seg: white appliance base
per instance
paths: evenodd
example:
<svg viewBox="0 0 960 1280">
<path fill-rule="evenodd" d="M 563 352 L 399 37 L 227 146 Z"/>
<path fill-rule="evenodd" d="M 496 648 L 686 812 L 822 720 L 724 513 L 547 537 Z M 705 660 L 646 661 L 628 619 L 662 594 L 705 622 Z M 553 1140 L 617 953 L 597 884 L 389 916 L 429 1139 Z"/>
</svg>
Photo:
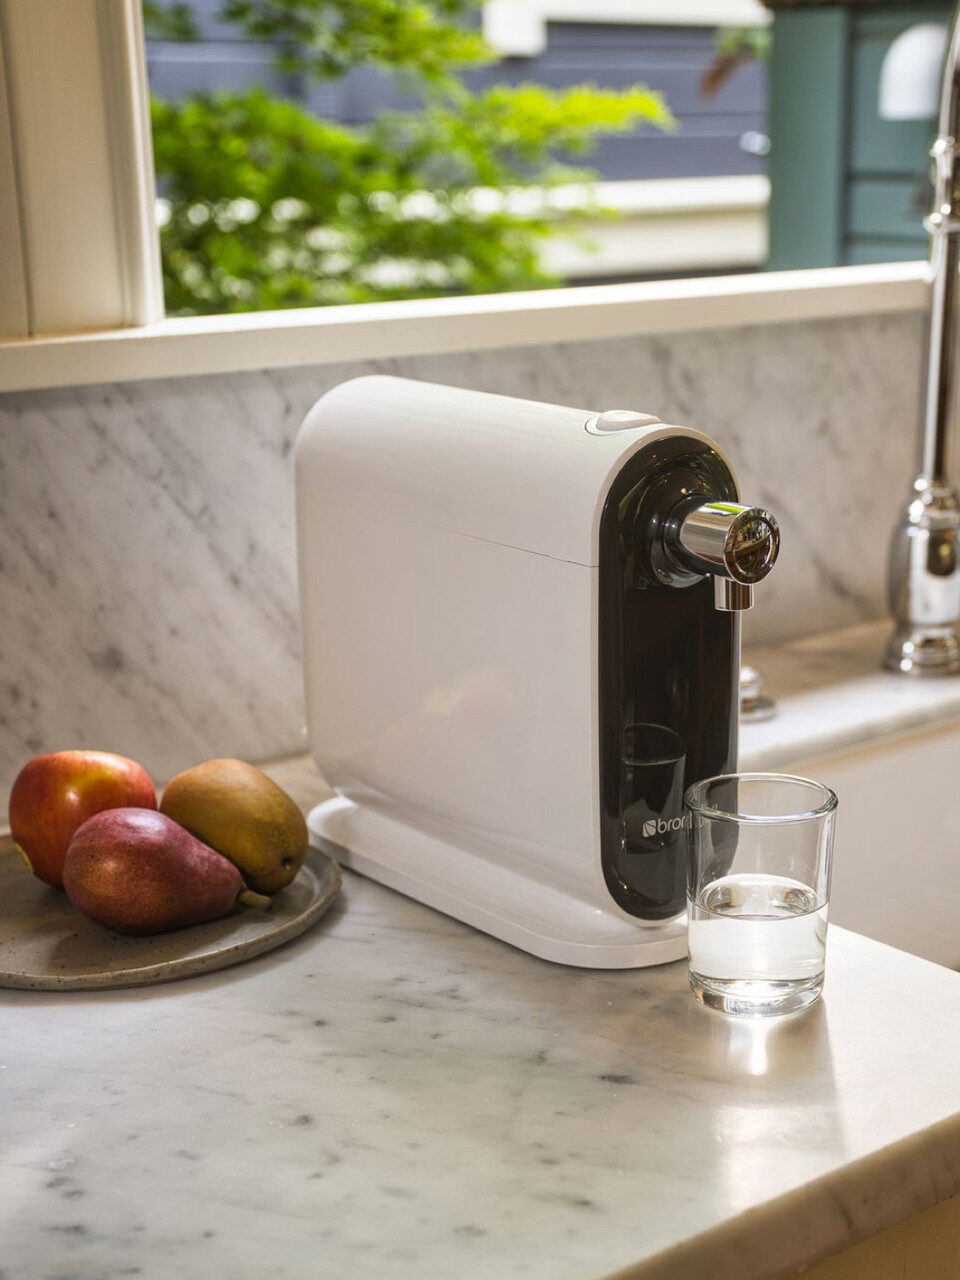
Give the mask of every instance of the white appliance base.
<svg viewBox="0 0 960 1280">
<path fill-rule="evenodd" d="M 674 961 L 687 955 L 686 922 L 683 916 L 655 926 L 634 925 L 613 913 L 433 836 L 407 826 L 370 807 L 338 796 L 315 807 L 308 816 L 311 843 L 348 867 L 527 952 L 553 962 L 588 968 L 613 969 L 637 968 Z"/>
</svg>

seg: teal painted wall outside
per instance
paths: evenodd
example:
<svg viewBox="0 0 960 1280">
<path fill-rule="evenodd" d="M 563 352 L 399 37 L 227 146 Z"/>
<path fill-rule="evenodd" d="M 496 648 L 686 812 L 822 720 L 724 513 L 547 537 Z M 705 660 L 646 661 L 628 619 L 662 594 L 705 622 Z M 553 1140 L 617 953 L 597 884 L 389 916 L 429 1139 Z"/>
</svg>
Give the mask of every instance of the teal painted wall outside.
<svg viewBox="0 0 960 1280">
<path fill-rule="evenodd" d="M 927 240 L 921 224 L 931 202 L 927 155 L 936 123 L 881 121 L 876 108 L 881 61 L 895 36 L 916 22 L 945 22 L 952 8 L 950 0 L 776 10 L 770 81 L 771 186 L 769 270 L 914 259 L 926 256 Z"/>
<path fill-rule="evenodd" d="M 844 177 L 843 144 L 845 129 L 847 55 L 849 10 L 838 7 L 776 11 L 770 79 L 770 252 L 768 266 L 773 270 L 830 265 L 840 262 L 843 236 L 842 222 Z"/>
</svg>

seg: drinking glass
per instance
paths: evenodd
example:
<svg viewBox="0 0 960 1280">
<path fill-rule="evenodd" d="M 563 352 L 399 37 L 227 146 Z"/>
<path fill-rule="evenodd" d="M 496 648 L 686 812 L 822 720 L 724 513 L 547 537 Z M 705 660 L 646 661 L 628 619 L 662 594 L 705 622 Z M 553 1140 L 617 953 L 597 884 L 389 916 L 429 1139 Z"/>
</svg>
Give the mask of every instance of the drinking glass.
<svg viewBox="0 0 960 1280">
<path fill-rule="evenodd" d="M 722 1012 L 748 1016 L 770 1016 L 804 1009 L 819 997 L 823 983 L 832 848 L 837 802 L 836 794 L 817 782 L 785 775 L 744 773 L 708 778 L 689 787 L 684 798 L 691 825 L 687 891 L 691 990 L 703 1003 Z"/>
</svg>

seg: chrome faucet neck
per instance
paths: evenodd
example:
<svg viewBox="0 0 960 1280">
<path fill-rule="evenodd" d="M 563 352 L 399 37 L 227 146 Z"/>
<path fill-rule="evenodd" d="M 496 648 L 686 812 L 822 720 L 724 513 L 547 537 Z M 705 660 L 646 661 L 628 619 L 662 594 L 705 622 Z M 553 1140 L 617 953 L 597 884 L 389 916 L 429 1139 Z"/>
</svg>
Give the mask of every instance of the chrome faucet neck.
<svg viewBox="0 0 960 1280">
<path fill-rule="evenodd" d="M 931 304 L 917 477 L 892 540 L 889 565 L 889 603 L 896 625 L 882 662 L 886 668 L 904 674 L 928 676 L 960 673 L 960 503 L 950 482 L 953 414 L 957 390 L 960 335 L 958 283 L 960 276 L 960 167 L 957 162 L 960 131 L 960 5 L 953 14 L 947 45 L 940 101 L 939 135 L 931 150 L 935 185 L 934 209 L 924 223 L 930 237 Z"/>
</svg>

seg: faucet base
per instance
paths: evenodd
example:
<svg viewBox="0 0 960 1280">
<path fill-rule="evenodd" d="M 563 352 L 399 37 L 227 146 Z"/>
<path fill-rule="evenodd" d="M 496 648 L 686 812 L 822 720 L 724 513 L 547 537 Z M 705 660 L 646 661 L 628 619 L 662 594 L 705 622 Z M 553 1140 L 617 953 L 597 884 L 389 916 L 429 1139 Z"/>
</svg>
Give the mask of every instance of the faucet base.
<svg viewBox="0 0 960 1280">
<path fill-rule="evenodd" d="M 919 475 L 914 483 L 912 493 L 891 541 L 889 567 L 889 599 L 895 627 L 882 663 L 884 668 L 905 675 L 928 677 L 960 674 L 960 496 L 947 482 Z"/>
<path fill-rule="evenodd" d="M 882 662 L 884 669 L 907 675 L 924 678 L 950 676 L 960 674 L 960 634 L 952 627 L 898 627 L 890 638 Z"/>
</svg>

